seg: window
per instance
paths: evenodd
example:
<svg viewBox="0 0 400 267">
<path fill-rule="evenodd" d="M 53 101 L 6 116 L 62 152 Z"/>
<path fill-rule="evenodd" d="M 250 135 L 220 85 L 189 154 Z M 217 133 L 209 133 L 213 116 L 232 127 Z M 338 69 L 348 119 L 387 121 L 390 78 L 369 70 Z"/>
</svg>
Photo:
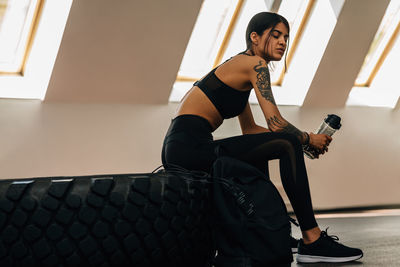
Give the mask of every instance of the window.
<svg viewBox="0 0 400 267">
<path fill-rule="evenodd" d="M 245 37 L 245 32 L 247 24 L 251 17 L 262 10 L 276 12 L 287 18 L 291 27 L 289 48 L 286 61 L 287 73 L 284 60 L 271 63 L 271 80 L 273 93 L 277 104 L 302 106 L 310 86 L 315 77 L 317 70 L 335 27 L 345 1 L 287 0 L 224 0 L 218 1 L 204 0 L 203 4 L 170 96 L 170 101 L 179 101 L 192 86 L 193 82 L 201 78 L 214 67 L 240 52 L 246 50 Z M 377 33 L 362 66 L 361 70 L 349 95 L 346 105 L 379 106 L 392 107 L 396 104 L 400 94 L 400 89 L 396 87 L 394 71 L 400 68 L 400 61 L 396 60 L 400 53 L 400 42 L 398 37 L 400 29 L 400 0 L 392 0 L 388 6 Z M 253 104 L 257 102 L 254 91 L 250 94 L 249 102 Z"/>
<path fill-rule="evenodd" d="M 392 0 L 389 5 L 383 18 L 379 28 L 376 34 L 368 52 L 365 58 L 363 65 L 355 83 L 357 87 L 358 86 L 370 86 L 372 81 L 380 67 L 381 67 L 387 55 L 393 46 L 394 42 L 396 39 L 400 29 L 400 0 Z"/>
<path fill-rule="evenodd" d="M 350 106 L 369 106 L 394 108 L 400 97 L 400 91 L 397 80 L 397 73 L 400 66 L 398 59 L 400 56 L 400 42 L 399 38 L 400 24 L 400 0 L 391 0 L 387 8 L 384 16 L 364 61 L 363 65 L 360 72 L 350 93 L 346 104 Z"/>
<path fill-rule="evenodd" d="M 0 98 L 7 98 L 38 99 L 44 99 L 52 71 L 72 2 L 72 0 L 0 0 Z"/>
<path fill-rule="evenodd" d="M 23 69 L 23 64 L 27 55 L 30 42 L 33 33 L 36 20 L 38 15 L 41 2 L 40 0 L 0 0 L 0 73 L 22 73 Z"/>
<path fill-rule="evenodd" d="M 293 56 L 298 46 L 316 1 L 310 0 L 273 1 L 257 0 L 246 1 L 242 0 L 223 0 L 219 1 L 205 0 L 203 4 L 194 28 L 178 73 L 177 78 L 170 96 L 170 101 L 179 101 L 183 96 L 192 86 L 193 82 L 199 79 L 213 68 L 236 54 L 246 50 L 245 33 L 247 25 L 252 16 L 261 11 L 268 11 L 277 12 L 285 17 L 291 26 L 289 50 L 287 54 L 287 68 L 289 69 Z M 271 81 L 274 86 L 281 86 L 285 75 L 285 63 L 282 59 L 281 61 L 272 63 Z M 255 102 L 255 97 L 251 94 L 249 102 Z M 278 104 L 282 95 L 277 95 Z M 287 101 L 282 101 L 286 104 Z"/>
</svg>

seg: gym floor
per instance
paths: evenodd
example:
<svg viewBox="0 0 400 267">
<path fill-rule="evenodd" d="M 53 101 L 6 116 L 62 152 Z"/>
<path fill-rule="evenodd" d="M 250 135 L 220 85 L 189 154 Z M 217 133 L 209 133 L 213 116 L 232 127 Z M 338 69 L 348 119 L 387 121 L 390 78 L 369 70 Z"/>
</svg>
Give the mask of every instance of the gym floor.
<svg viewBox="0 0 400 267">
<path fill-rule="evenodd" d="M 335 235 L 339 237 L 339 242 L 352 247 L 363 249 L 364 255 L 359 261 L 348 263 L 335 264 L 329 263 L 322 264 L 318 263 L 314 264 L 299 264 L 294 260 L 291 266 L 310 266 L 314 267 L 325 266 L 344 266 L 348 267 L 353 266 L 380 266 L 385 267 L 396 266 L 400 266 L 400 209 L 385 209 L 381 210 L 374 210 L 340 213 L 335 214 L 331 213 L 317 215 L 317 221 L 322 231 L 329 227 L 328 232 L 329 235 Z M 292 230 L 294 238 L 301 238 L 301 233 L 299 228 L 293 226 Z"/>
</svg>

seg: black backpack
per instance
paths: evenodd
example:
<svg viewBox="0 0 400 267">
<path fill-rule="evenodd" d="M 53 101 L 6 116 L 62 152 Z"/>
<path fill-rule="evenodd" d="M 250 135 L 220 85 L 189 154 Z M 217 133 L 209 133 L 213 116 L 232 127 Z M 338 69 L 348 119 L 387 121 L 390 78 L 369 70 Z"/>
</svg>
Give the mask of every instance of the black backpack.
<svg viewBox="0 0 400 267">
<path fill-rule="evenodd" d="M 212 222 L 214 231 L 217 253 L 214 264 L 217 267 L 232 267 L 239 266 L 243 267 L 274 266 L 289 266 L 293 259 L 290 244 L 291 227 L 286 207 L 278 191 L 271 181 L 258 169 L 246 163 L 236 159 L 224 156 L 217 159 L 214 164 L 211 175 L 213 179 L 211 189 L 213 211 Z"/>
</svg>

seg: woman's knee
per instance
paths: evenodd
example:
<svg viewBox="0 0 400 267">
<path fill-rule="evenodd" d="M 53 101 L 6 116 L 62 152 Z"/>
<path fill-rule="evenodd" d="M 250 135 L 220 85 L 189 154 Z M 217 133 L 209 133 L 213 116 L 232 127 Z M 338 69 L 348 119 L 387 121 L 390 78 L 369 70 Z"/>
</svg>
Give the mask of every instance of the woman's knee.
<svg viewBox="0 0 400 267">
<path fill-rule="evenodd" d="M 279 139 L 283 140 L 283 142 L 281 142 L 285 144 L 285 146 L 289 146 L 296 150 L 302 150 L 302 145 L 298 137 L 298 136 L 295 135 L 290 133 L 279 133 L 278 138 Z"/>
</svg>

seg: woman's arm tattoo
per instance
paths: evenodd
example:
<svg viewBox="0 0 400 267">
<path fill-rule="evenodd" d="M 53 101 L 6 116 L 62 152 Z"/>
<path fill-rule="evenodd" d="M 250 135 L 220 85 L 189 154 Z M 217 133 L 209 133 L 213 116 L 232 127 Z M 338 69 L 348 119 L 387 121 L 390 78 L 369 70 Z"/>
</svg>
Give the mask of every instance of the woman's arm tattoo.
<svg viewBox="0 0 400 267">
<path fill-rule="evenodd" d="M 279 119 L 275 114 L 274 116 L 267 119 L 267 124 L 269 129 L 274 132 L 284 132 L 288 133 L 293 134 L 299 139 L 302 144 L 305 144 L 307 140 L 307 133 L 301 131 L 291 124 L 285 120 L 283 119 Z"/>
<path fill-rule="evenodd" d="M 258 64 L 254 68 L 257 74 L 257 79 L 256 84 L 262 96 L 271 103 L 276 106 L 276 104 L 273 96 L 271 87 L 270 82 L 270 76 L 269 71 L 267 66 L 263 66 L 261 59 Z M 295 135 L 299 139 L 302 144 L 306 143 L 308 138 L 309 138 L 307 133 L 301 131 L 291 124 L 282 118 L 281 120 L 275 115 L 267 119 L 268 128 L 274 132 L 284 132 L 289 133 Z"/>
<path fill-rule="evenodd" d="M 263 97 L 274 105 L 276 105 L 272 92 L 271 86 L 270 83 L 270 76 L 269 72 L 268 67 L 264 66 L 262 66 L 262 61 L 260 60 L 258 64 L 259 65 L 254 66 L 254 70 L 256 71 L 257 75 L 257 79 L 256 84 L 258 89 Z"/>
</svg>

